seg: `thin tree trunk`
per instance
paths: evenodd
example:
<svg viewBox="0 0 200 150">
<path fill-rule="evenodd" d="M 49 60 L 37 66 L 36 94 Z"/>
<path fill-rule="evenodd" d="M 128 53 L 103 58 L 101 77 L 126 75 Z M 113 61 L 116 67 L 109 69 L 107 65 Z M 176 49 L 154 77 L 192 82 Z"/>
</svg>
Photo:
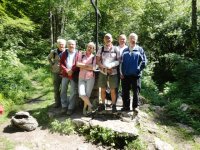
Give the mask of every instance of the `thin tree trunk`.
<svg viewBox="0 0 200 150">
<path fill-rule="evenodd" d="M 194 51 L 194 55 L 197 56 L 197 52 L 198 54 L 197 49 L 197 0 L 192 0 L 192 50 Z"/>
<path fill-rule="evenodd" d="M 50 13 L 50 27 L 51 41 L 51 47 L 52 49 L 54 44 L 53 33 L 53 23 L 52 18 L 53 16 L 51 10 Z"/>
</svg>

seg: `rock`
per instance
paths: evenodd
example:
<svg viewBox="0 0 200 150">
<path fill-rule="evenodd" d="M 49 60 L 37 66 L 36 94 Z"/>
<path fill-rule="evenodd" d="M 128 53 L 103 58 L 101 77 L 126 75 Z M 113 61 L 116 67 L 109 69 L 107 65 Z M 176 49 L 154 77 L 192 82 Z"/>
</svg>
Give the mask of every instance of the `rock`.
<svg viewBox="0 0 200 150">
<path fill-rule="evenodd" d="M 38 123 L 36 119 L 29 114 L 29 112 L 19 111 L 21 112 L 17 112 L 11 119 L 11 124 L 16 127 L 22 129 L 27 130 L 25 131 L 30 131 L 34 130 L 38 127 Z"/>
<path fill-rule="evenodd" d="M 169 144 L 163 141 L 156 137 L 154 138 L 155 144 L 155 148 L 158 150 L 174 150 L 174 148 Z"/>
<path fill-rule="evenodd" d="M 183 104 L 182 103 L 180 107 L 179 107 L 182 111 L 186 111 L 189 107 L 190 106 L 184 103 Z"/>
</svg>

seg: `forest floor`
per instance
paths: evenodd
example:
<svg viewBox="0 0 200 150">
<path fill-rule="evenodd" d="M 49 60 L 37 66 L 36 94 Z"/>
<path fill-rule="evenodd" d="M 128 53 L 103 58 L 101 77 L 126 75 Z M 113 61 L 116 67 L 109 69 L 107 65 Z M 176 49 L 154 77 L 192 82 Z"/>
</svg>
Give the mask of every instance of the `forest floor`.
<svg viewBox="0 0 200 150">
<path fill-rule="evenodd" d="M 185 125 L 178 123 L 169 123 L 170 121 L 169 119 L 165 118 L 165 114 L 162 113 L 162 108 L 158 106 L 152 106 L 147 104 L 143 104 L 140 108 L 138 116 L 139 120 L 137 126 L 139 129 L 139 134 L 138 138 L 146 144 L 147 149 L 152 150 L 156 149 L 163 150 L 168 150 L 172 149 L 179 150 L 200 150 L 200 136 L 191 128 Z M 35 130 L 30 132 L 18 131 L 14 129 L 10 126 L 10 122 L 9 117 L 5 122 L 0 125 L 0 149 L 3 150 L 51 150 L 95 150 L 114 149 L 114 148 L 102 146 L 103 145 L 95 145 L 86 141 L 84 137 L 77 134 L 63 135 L 58 134 L 60 133 L 51 133 L 48 128 L 43 127 L 45 126 L 40 126 Z M 37 108 L 46 107 L 52 103 L 52 91 L 46 92 L 46 96 L 42 90 L 38 90 L 35 95 L 32 96 L 33 103 L 28 103 L 21 107 L 23 111 Z M 121 105 L 121 99 L 117 102 Z M 49 101 L 45 105 L 43 104 L 45 101 Z M 43 96 L 37 96 L 41 94 Z M 114 119 L 112 123 L 115 123 Z M 117 108 L 120 109 L 120 107 Z"/>
</svg>

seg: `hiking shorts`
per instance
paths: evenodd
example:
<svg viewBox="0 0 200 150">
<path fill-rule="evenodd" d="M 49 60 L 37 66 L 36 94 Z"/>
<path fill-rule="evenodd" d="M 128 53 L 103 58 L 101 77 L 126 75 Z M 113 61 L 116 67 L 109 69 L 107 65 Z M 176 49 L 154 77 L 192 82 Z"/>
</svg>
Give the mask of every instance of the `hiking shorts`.
<svg viewBox="0 0 200 150">
<path fill-rule="evenodd" d="M 115 75 L 108 75 L 108 76 L 101 73 L 99 75 L 98 83 L 99 87 L 104 88 L 108 87 L 107 86 L 107 85 L 111 88 L 117 88 L 118 86 L 118 79 L 117 74 Z"/>
</svg>

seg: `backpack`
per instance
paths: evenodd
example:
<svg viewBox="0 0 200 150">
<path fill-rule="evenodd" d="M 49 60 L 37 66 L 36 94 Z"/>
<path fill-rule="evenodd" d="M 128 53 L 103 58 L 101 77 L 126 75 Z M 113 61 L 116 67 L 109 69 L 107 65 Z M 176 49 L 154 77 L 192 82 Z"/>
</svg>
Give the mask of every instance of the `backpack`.
<svg viewBox="0 0 200 150">
<path fill-rule="evenodd" d="M 92 58 L 92 63 L 90 64 L 93 64 L 95 56 Z M 82 60 L 85 55 L 82 55 L 82 59 L 81 57 Z"/>
<path fill-rule="evenodd" d="M 102 57 L 102 53 L 107 51 L 104 51 L 104 46 L 102 46 L 101 55 Z M 114 48 L 114 54 L 115 52 L 117 57 L 117 55 L 116 48 Z"/>
<path fill-rule="evenodd" d="M 54 60 L 57 53 L 57 50 L 59 49 L 54 49 L 53 52 L 53 58 Z M 64 51 L 60 53 L 59 56 L 61 59 L 62 54 Z M 65 48 L 65 50 L 66 50 L 66 49 Z"/>
</svg>

